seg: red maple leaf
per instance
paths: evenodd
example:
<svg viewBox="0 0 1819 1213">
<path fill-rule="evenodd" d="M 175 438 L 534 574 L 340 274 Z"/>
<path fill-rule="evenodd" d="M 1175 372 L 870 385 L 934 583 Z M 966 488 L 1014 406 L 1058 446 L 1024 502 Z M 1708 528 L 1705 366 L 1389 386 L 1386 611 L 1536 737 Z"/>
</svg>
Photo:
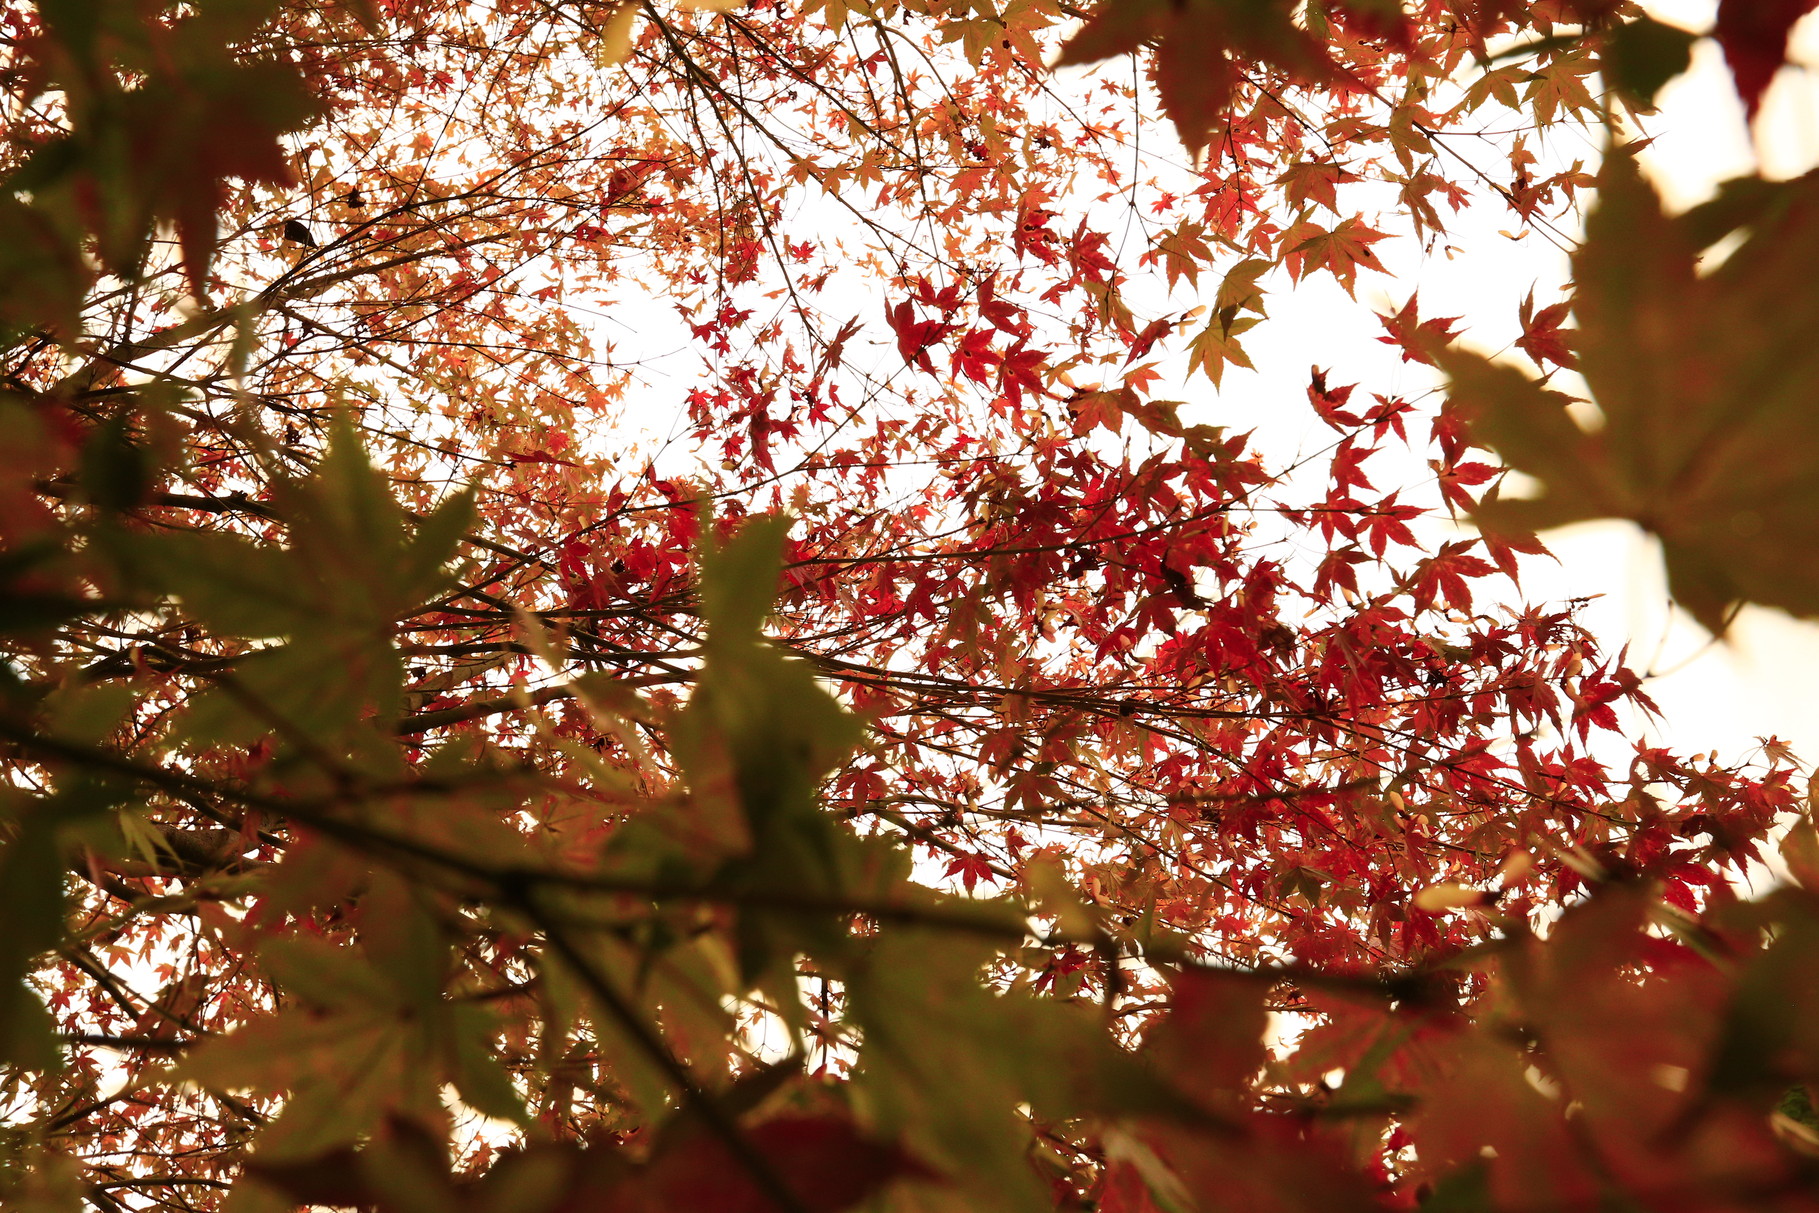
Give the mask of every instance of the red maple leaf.
<svg viewBox="0 0 1819 1213">
<path fill-rule="evenodd" d="M 1466 550 L 1475 540 L 1447 542 L 1437 554 L 1421 564 L 1411 587 L 1412 596 L 1423 610 L 1432 606 L 1442 597 L 1448 606 L 1458 611 L 1470 611 L 1472 596 L 1467 578 L 1486 576 L 1495 571 L 1495 567 L 1482 558 L 1466 554 Z"/>
<path fill-rule="evenodd" d="M 990 346 L 997 332 L 989 327 L 969 331 L 959 342 L 951 357 L 951 365 L 954 370 L 979 383 L 989 382 L 991 370 L 1001 361 L 1001 355 Z"/>
<path fill-rule="evenodd" d="M 1561 328 L 1571 308 L 1568 302 L 1557 303 L 1535 312 L 1532 290 L 1521 306 L 1520 315 L 1524 335 L 1515 343 L 1539 365 L 1549 362 L 1569 369 L 1577 366 L 1577 357 L 1571 349 L 1572 331 Z"/>
<path fill-rule="evenodd" d="M 1819 7 L 1819 0 L 1721 0 L 1714 33 L 1723 50 L 1737 88 L 1752 120 L 1758 111 L 1762 97 L 1785 60 L 1788 40 L 1793 28 L 1805 14 Z"/>
<path fill-rule="evenodd" d="M 1368 227 L 1353 215 L 1329 231 L 1309 221 L 1298 225 L 1283 237 L 1287 247 L 1285 263 L 1296 282 L 1318 269 L 1327 269 L 1350 295 L 1354 294 L 1358 265 L 1383 273 L 1388 272 L 1369 246 L 1387 238 L 1385 234 Z"/>
<path fill-rule="evenodd" d="M 995 277 L 988 277 L 980 281 L 978 289 L 978 309 L 980 317 L 1001 331 L 1020 337 L 1027 337 L 1032 330 L 1027 315 L 1022 309 L 995 298 Z"/>
<path fill-rule="evenodd" d="M 975 854 L 967 854 L 954 857 L 947 867 L 945 875 L 950 876 L 958 875 L 968 893 L 973 892 L 980 881 L 996 882 L 996 875 L 988 862 L 982 857 Z"/>
<path fill-rule="evenodd" d="M 1147 354 L 1161 338 L 1169 333 L 1175 322 L 1167 317 L 1155 320 L 1148 325 L 1133 339 L 1123 365 L 1128 365 Z"/>
<path fill-rule="evenodd" d="M 1020 339 L 1004 356 L 999 369 L 999 388 L 1015 406 L 1020 406 L 1024 392 L 1039 396 L 1043 395 L 1045 390 L 1037 370 L 1046 360 L 1049 351 L 1040 349 L 1026 349 Z"/>
<path fill-rule="evenodd" d="M 1459 317 L 1420 319 L 1417 291 L 1398 312 L 1392 315 L 1379 314 L 1378 318 L 1388 332 L 1388 336 L 1378 338 L 1378 342 L 1401 347 L 1403 361 L 1434 365 L 1434 353 L 1451 342 L 1457 335 L 1454 325 L 1459 321 Z"/>
<path fill-rule="evenodd" d="M 886 306 L 886 317 L 896 335 L 898 348 L 905 363 L 931 372 L 935 369 L 926 351 L 959 326 L 938 321 L 924 321 L 916 319 L 913 302 L 905 300 L 892 307 Z"/>
</svg>

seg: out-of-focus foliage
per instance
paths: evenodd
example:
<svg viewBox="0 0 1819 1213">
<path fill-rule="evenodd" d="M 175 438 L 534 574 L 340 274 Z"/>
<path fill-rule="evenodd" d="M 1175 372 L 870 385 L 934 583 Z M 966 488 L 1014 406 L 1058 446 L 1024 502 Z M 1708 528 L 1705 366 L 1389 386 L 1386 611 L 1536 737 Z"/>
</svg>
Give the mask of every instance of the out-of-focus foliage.
<svg viewBox="0 0 1819 1213">
<path fill-rule="evenodd" d="M 1454 378 L 1443 406 L 1313 373 L 1304 404 L 1333 435 L 1311 467 L 1274 463 L 1204 390 L 1251 366 L 1244 343 L 1288 284 L 1389 282 L 1377 246 L 1438 240 L 1472 198 L 1547 224 L 1595 181 L 1577 164 L 1543 174 L 1529 138 L 1607 118 L 1599 87 L 1636 113 L 1686 62 L 1691 39 L 1610 2 L 1113 0 L 1088 13 L 1051 0 L 708 4 L 44 2 L 2 10 L 8 112 L 0 260 L 0 1205 L 17 1208 L 733 1213 L 887 1210 L 1806 1209 L 1814 1204 L 1819 842 L 1804 817 L 1781 846 L 1792 884 L 1742 903 L 1731 881 L 1799 806 L 1781 746 L 1747 771 L 1623 741 L 1643 683 L 1560 609 L 1508 607 L 1532 526 L 1615 512 L 1668 538 L 1677 592 L 1710 620 L 1738 595 L 1805 609 L 1810 524 L 1799 508 L 1809 183 L 1741 182 L 1705 209 L 1667 219 L 1622 153 L 1608 159 L 1573 298 L 1521 301 L 1521 350 L 1540 371 L 1579 370 L 1607 420 L 1596 435 L 1573 425 L 1554 386 L 1446 347 L 1458 319 L 1385 314 L 1386 343 Z M 1752 104 L 1792 25 L 1724 5 L 1717 33 Z M 1543 481 L 1534 501 L 1484 496 L 1499 475 L 1474 442 Z M 1432 515 L 1477 510 L 1494 529 L 1440 538 Z M 1378 485 L 1412 451 L 1433 484 Z M 1525 129 L 1501 142 L 1467 133 L 1491 114 Z M 1743 231 L 1721 267 L 1695 259 Z"/>
<path fill-rule="evenodd" d="M 1819 295 L 1807 288 L 1804 267 L 1819 250 L 1819 177 L 1783 183 L 1737 180 L 1710 203 L 1670 219 L 1627 155 L 1607 161 L 1584 246 L 1577 256 L 1574 353 L 1602 417 L 1595 431 L 1582 430 L 1565 409 L 1572 398 L 1512 370 L 1463 353 L 1448 357 L 1456 403 L 1476 415 L 1475 429 L 1511 466 L 1539 478 L 1548 488 L 1540 499 L 1496 500 L 1480 513 L 1489 525 L 1535 528 L 1606 516 L 1630 518 L 1662 537 L 1674 595 L 1716 632 L 1729 607 L 1743 599 L 1819 615 L 1819 572 L 1795 554 L 1819 549 L 1819 436 L 1811 406 L 1819 394 L 1819 354 L 1810 338 L 1819 320 Z M 1704 273 L 1700 263 L 1715 244 L 1740 236 L 1742 243 Z"/>
<path fill-rule="evenodd" d="M 256 46 L 256 34 L 276 6 L 269 0 L 203 0 L 174 20 L 145 20 L 147 6 L 122 0 L 45 0 L 33 10 L 14 5 L 8 16 L 9 119 L 13 124 L 0 217 L 10 236 L 0 247 L 0 322 L 11 339 L 45 327 L 68 339 L 81 331 L 76 318 L 99 269 L 127 280 L 139 276 L 155 224 L 174 225 L 191 289 L 202 298 L 216 241 L 216 218 L 233 179 L 250 184 L 291 185 L 294 173 L 277 136 L 302 128 L 315 110 L 295 69 Z"/>
</svg>

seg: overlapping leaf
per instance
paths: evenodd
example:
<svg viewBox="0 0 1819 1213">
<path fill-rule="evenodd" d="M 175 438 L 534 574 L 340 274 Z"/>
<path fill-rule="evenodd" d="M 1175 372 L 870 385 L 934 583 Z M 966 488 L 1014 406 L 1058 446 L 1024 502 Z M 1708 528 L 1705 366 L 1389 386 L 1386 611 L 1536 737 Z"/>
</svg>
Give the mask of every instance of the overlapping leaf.
<svg viewBox="0 0 1819 1213">
<path fill-rule="evenodd" d="M 1784 184 L 1734 182 L 1717 200 L 1683 217 L 1669 218 L 1630 157 L 1619 152 L 1608 160 L 1585 246 L 1575 258 L 1578 328 L 1573 344 L 1600 421 L 1583 425 L 1567 411 L 1569 397 L 1510 368 L 1457 350 L 1445 356 L 1456 405 L 1473 420 L 1474 433 L 1511 466 L 1543 482 L 1536 498 L 1487 501 L 1480 515 L 1488 527 L 1541 529 L 1601 517 L 1629 518 L 1661 538 L 1673 593 L 1709 627 L 1720 630 L 1729 604 L 1747 599 L 1806 615 L 1819 611 L 1819 486 L 1811 475 L 1819 450 L 1811 403 L 1819 389 L 1819 349 L 1811 340 L 1819 309 L 1803 268 L 1819 253 L 1819 180 L 1810 177 Z M 1735 232 L 1743 243 L 1715 266 L 1707 249 Z"/>
</svg>

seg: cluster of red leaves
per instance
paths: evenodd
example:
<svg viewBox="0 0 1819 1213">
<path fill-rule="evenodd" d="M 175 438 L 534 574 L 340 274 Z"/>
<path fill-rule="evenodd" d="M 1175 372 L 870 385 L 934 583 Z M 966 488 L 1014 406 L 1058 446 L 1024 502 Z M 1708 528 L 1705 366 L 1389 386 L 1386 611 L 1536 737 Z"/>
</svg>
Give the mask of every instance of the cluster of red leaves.
<svg viewBox="0 0 1819 1213">
<path fill-rule="evenodd" d="M 298 1200 L 461 1208 L 840 1209 L 932 1175 L 977 1201 L 1034 1142 L 1059 1205 L 1329 1209 L 1413 1202 L 1424 1184 L 1483 1183 L 1498 1208 L 1653 1192 L 1651 1167 L 1714 1206 L 1805 1177 L 1761 1105 L 1811 1075 L 1799 1050 L 1753 1059 L 1742 1097 L 1690 1061 L 1744 996 L 1628 917 L 1539 945 L 1524 933 L 1601 872 L 1655 887 L 1684 916 L 1718 908 L 1792 797 L 1784 754 L 1749 772 L 1622 745 L 1623 708 L 1648 709 L 1641 682 L 1561 608 L 1504 607 L 1531 536 L 1427 539 L 1437 513 L 1469 509 L 1498 471 L 1473 453 L 1461 413 L 1314 377 L 1307 398 L 1333 437 L 1308 474 L 1273 464 L 1214 399 L 1153 399 L 1176 333 L 1215 387 L 1265 313 L 1266 284 L 1327 274 L 1350 294 L 1392 235 L 1440 233 L 1472 184 L 1447 168 L 1448 139 L 1493 101 L 1543 124 L 1598 112 L 1584 81 L 1615 3 L 1110 2 L 1060 45 L 1061 6 L 1035 2 L 989 16 L 926 2 L 878 13 L 839 1 L 712 10 L 393 0 L 382 32 L 333 7 L 205 5 L 144 35 L 161 54 L 230 9 L 252 22 L 209 37 L 305 70 L 325 110 L 294 193 L 275 201 L 277 112 L 175 84 L 153 139 L 123 178 L 74 177 L 96 199 L 182 222 L 182 257 L 119 267 L 135 285 L 74 298 L 101 350 L 28 337 L 8 347 L 2 530 L 18 606 L 3 707 L 20 809 L 8 801 L 4 1045 L 26 1038 L 42 990 L 70 1067 L 35 1082 L 34 1177 L 76 1154 L 86 1183 L 174 1208 L 243 1167 Z M 773 1013 L 836 1074 L 854 1110 L 734 1118 L 708 1137 L 684 1132 L 751 1063 L 752 1024 Z M 1143 48 L 1166 113 L 1205 158 L 1152 185 L 1125 160 L 1141 91 L 1103 77 L 1103 113 L 1027 84 L 1052 52 L 1074 65 Z M 1142 1048 L 1173 1095 L 1063 1099 L 1048 1076 L 1142 1036 L 993 1017 L 1094 1000 L 1126 1024 L 1173 1004 Z M 966 892 L 1014 893 L 1008 919 L 949 918 L 939 946 L 900 947 L 881 925 L 942 914 L 901 878 L 905 850 Z M 1800 10 L 1730 4 L 1717 31 L 1753 106 Z M 696 553 L 781 510 L 797 519 L 779 569 L 752 558 L 734 595 L 704 585 Z M 443 1084 L 543 1139 L 504 1159 L 445 1157 Z M 1565 304 L 1526 301 L 1520 347 L 1547 370 L 1586 356 Z M 617 328 L 676 312 L 693 371 L 675 388 Z M 1536 181 L 1519 140 L 1498 193 L 1528 220 L 1585 182 L 1576 168 Z M 1408 362 L 1433 363 L 1455 331 L 1409 302 L 1382 322 Z M 1439 92 L 1502 32 L 1549 35 L 1530 63 L 1485 67 L 1456 105 Z M 1090 180 L 1148 196 L 1136 242 L 1080 192 Z M 337 1145 L 287 1156 L 256 1131 L 277 1111 Z M 183 275 L 256 303 L 190 317 L 175 290 Z M 1264 1050 L 1266 1008 L 1318 1019 L 1297 1050 Z M 832 281 L 854 273 L 885 302 L 847 320 Z M 796 204 L 810 184 L 852 209 L 851 232 Z M 1437 486 L 1387 485 L 1384 468 L 1414 449 Z M 1355 211 L 1351 186 L 1393 186 L 1401 216 Z M 1141 315 L 1134 280 L 1204 301 Z M 1642 1084 L 1663 1065 L 1698 1074 L 1677 1102 Z M 1610 1100 L 1581 1116 L 1529 1069 Z M 148 996 L 110 971 L 139 958 L 166 988 Z M 678 410 L 669 443 L 648 437 L 651 399 Z M 317 249 L 278 244 L 290 219 L 315 224 Z M 80 110 L 81 71 L 42 72 Z M 180 1091 L 156 1065 L 193 1049 Z M 726 668 L 726 618 L 751 639 Z M 125 1088 L 97 1049 L 127 1050 Z M 81 211 L 105 251 L 111 218 Z"/>
</svg>

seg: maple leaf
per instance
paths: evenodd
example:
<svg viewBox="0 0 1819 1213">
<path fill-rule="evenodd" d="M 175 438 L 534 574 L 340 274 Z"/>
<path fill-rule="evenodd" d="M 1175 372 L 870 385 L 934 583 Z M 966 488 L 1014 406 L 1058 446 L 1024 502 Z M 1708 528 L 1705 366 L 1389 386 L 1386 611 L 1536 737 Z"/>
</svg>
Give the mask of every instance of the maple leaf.
<svg viewBox="0 0 1819 1213">
<path fill-rule="evenodd" d="M 1602 55 L 1602 69 L 1611 86 L 1639 106 L 1652 107 L 1657 93 L 1672 79 L 1689 69 L 1697 36 L 1687 31 L 1656 21 L 1645 15 L 1626 23 L 1610 34 Z"/>
<path fill-rule="evenodd" d="M 1485 501 L 1478 512 L 1487 527 L 1531 531 L 1596 517 L 1628 517 L 1662 538 L 1672 591 L 1710 630 L 1722 631 L 1728 605 L 1743 597 L 1801 614 L 1819 613 L 1819 566 L 1785 558 L 1785 552 L 1819 550 L 1819 501 L 1810 469 L 1819 465 L 1819 430 L 1810 406 L 1819 377 L 1819 348 L 1809 337 L 1819 323 L 1819 303 L 1805 287 L 1805 268 L 1819 253 L 1819 176 L 1778 185 L 1746 180 L 1688 215 L 1670 220 L 1631 156 L 1618 152 L 1606 161 L 1585 244 L 1575 258 L 1578 363 L 1604 420 L 1600 430 L 1585 431 L 1564 411 L 1568 400 L 1507 367 L 1455 350 L 1441 359 L 1478 440 L 1496 449 L 1507 464 L 1543 481 L 1546 491 L 1535 499 Z M 1745 224 L 1748 240 L 1712 273 L 1699 275 L 1700 248 Z"/>
<path fill-rule="evenodd" d="M 1218 310 L 1234 309 L 1251 312 L 1260 316 L 1267 315 L 1263 304 L 1264 294 L 1258 281 L 1275 266 L 1263 258 L 1248 258 L 1233 265 L 1222 278 L 1214 306 Z"/>
<path fill-rule="evenodd" d="M 992 866 L 984 857 L 971 853 L 954 857 L 948 865 L 944 873 L 947 877 L 959 876 L 967 893 L 973 893 L 979 881 L 994 882 L 997 878 Z"/>
<path fill-rule="evenodd" d="M 1368 227 L 1356 216 L 1345 218 L 1336 228 L 1328 230 L 1310 222 L 1299 225 L 1285 237 L 1285 241 L 1294 240 L 1286 249 L 1285 260 L 1292 276 L 1298 280 L 1319 268 L 1331 273 L 1349 295 L 1355 295 L 1357 267 L 1361 265 L 1381 273 L 1388 272 L 1369 246 L 1387 238 L 1385 234 Z"/>
<path fill-rule="evenodd" d="M 1536 536 L 1502 535 L 1487 531 L 1482 537 L 1483 544 L 1500 571 L 1514 582 L 1519 582 L 1518 554 L 1545 556 L 1550 554 L 1545 546 Z"/>
<path fill-rule="evenodd" d="M 1481 577 L 1493 571 L 1495 566 L 1479 557 L 1468 555 L 1468 550 L 1477 540 L 1462 540 L 1446 542 L 1435 555 L 1421 562 L 1411 584 L 1411 593 L 1417 605 L 1423 609 L 1431 607 L 1441 600 L 1456 611 L 1470 611 L 1473 598 L 1467 578 Z"/>
<path fill-rule="evenodd" d="M 1164 316 L 1153 321 L 1133 338 L 1123 364 L 1127 366 L 1146 355 L 1162 337 L 1171 332 L 1176 321 Z"/>
<path fill-rule="evenodd" d="M 574 461 L 553 454 L 543 449 L 530 449 L 530 450 L 511 452 L 505 456 L 513 464 L 555 464 L 569 466 L 578 466 Z"/>
<path fill-rule="evenodd" d="M 997 330 L 987 328 L 973 330 L 964 336 L 956 347 L 951 357 L 952 368 L 977 382 L 984 383 L 989 382 L 992 370 L 1001 360 L 1001 355 L 990 346 Z"/>
<path fill-rule="evenodd" d="M 1075 433 L 1084 434 L 1097 427 L 1102 426 L 1116 433 L 1120 433 L 1125 412 L 1123 396 L 1128 393 L 1106 391 L 1088 391 L 1077 395 L 1068 403 L 1075 416 Z"/>
<path fill-rule="evenodd" d="M 1571 309 L 1571 302 L 1563 301 L 1535 311 L 1532 289 L 1521 304 L 1519 318 L 1524 333 L 1515 343 L 1541 367 L 1548 362 L 1570 369 L 1578 367 L 1577 358 L 1572 349 L 1572 331 L 1562 327 Z"/>
<path fill-rule="evenodd" d="M 1205 239 L 1206 229 L 1204 225 L 1184 220 L 1177 228 L 1157 238 L 1154 248 L 1144 256 L 1146 261 L 1161 261 L 1167 273 L 1169 288 L 1173 289 L 1179 279 L 1186 278 L 1190 285 L 1197 284 L 1200 269 L 1213 260 L 1213 254 Z"/>
<path fill-rule="evenodd" d="M 1336 186 L 1358 180 L 1357 176 L 1342 166 L 1326 160 L 1307 160 L 1292 164 L 1277 180 L 1290 204 L 1300 208 L 1311 202 L 1339 214 Z"/>
<path fill-rule="evenodd" d="M 1031 256 L 1046 265 L 1056 265 L 1060 259 L 1060 254 L 1055 247 L 1061 238 L 1047 226 L 1057 215 L 1041 205 L 1041 197 L 1029 199 L 1019 215 L 1013 237 L 1013 244 L 1020 256 Z"/>
<path fill-rule="evenodd" d="M 819 378 L 838 368 L 843 364 L 845 345 L 861 328 L 861 320 L 855 316 L 842 324 L 832 340 L 827 342 L 816 369 L 816 377 Z"/>
<path fill-rule="evenodd" d="M 980 317 L 997 329 L 1017 337 L 1027 338 L 1031 331 L 1028 317 L 1022 310 L 995 297 L 995 277 L 988 277 L 979 282 L 977 302 Z"/>
<path fill-rule="evenodd" d="M 1153 389 L 1154 384 L 1163 378 L 1162 372 L 1151 362 L 1131 368 L 1122 375 L 1123 385 L 1137 392 L 1146 394 Z"/>
<path fill-rule="evenodd" d="M 1497 469 L 1487 463 L 1468 461 L 1445 466 L 1435 463 L 1438 485 L 1443 499 L 1450 509 L 1470 509 L 1474 503 L 1468 489 L 1485 483 L 1497 477 Z"/>
<path fill-rule="evenodd" d="M 1397 47 L 1407 47 L 1414 34 L 1414 25 L 1399 0 L 1338 0 L 1331 11 L 1343 24 L 1365 37 L 1381 40 Z"/>
<path fill-rule="evenodd" d="M 1020 406 L 1025 392 L 1037 396 L 1043 395 L 1045 390 L 1039 370 L 1047 361 L 1048 350 L 1026 348 L 1025 339 L 1020 337 L 1010 349 L 1004 352 L 998 371 L 999 388 L 1010 400 L 1014 406 Z"/>
<path fill-rule="evenodd" d="M 1420 542 L 1406 523 L 1424 512 L 1420 507 L 1398 503 L 1393 495 L 1377 508 L 1364 513 L 1358 523 L 1360 534 L 1367 536 L 1372 553 L 1379 558 L 1383 556 L 1389 544 L 1394 543 L 1410 547 L 1420 547 Z"/>
<path fill-rule="evenodd" d="M 1358 589 L 1356 566 L 1367 562 L 1369 558 L 1365 553 L 1354 548 L 1330 550 L 1321 561 L 1313 587 L 1315 597 L 1328 598 L 1338 589 L 1344 589 L 1356 593 Z"/>
<path fill-rule="evenodd" d="M 1819 0 L 1721 0 L 1713 33 L 1723 50 L 1737 89 L 1751 118 L 1756 117 L 1763 96 L 1778 71 L 1785 62 L 1788 39 L 1801 17 L 1819 7 Z"/>
<path fill-rule="evenodd" d="M 293 218 L 286 221 L 283 231 L 283 238 L 288 242 L 295 243 L 313 249 L 318 247 L 317 242 L 307 226 L 297 219 Z"/>
<path fill-rule="evenodd" d="M 1216 387 L 1221 384 L 1224 370 L 1228 364 L 1254 370 L 1252 362 L 1237 338 L 1261 322 L 1256 316 L 1237 316 L 1235 308 L 1225 308 L 1215 313 L 1206 327 L 1189 345 L 1188 374 L 1200 369 Z"/>
<path fill-rule="evenodd" d="M 1154 79 L 1162 105 L 1189 149 L 1203 148 L 1243 78 L 1241 63 L 1256 62 L 1283 73 L 1295 84 L 1334 80 L 1341 74 L 1322 43 L 1293 21 L 1294 6 L 1274 0 L 1103 0 L 1079 31 L 1063 47 L 1057 65 L 1090 63 L 1155 45 Z"/>
<path fill-rule="evenodd" d="M 894 307 L 886 306 L 886 318 L 896 335 L 898 350 L 905 364 L 931 372 L 935 369 L 928 353 L 929 348 L 957 329 L 958 325 L 932 320 L 917 320 L 913 303 L 905 299 Z"/>
<path fill-rule="evenodd" d="M 1377 338 L 1379 342 L 1400 347 L 1404 361 L 1433 366 L 1436 352 L 1448 345 L 1457 335 L 1453 327 L 1461 317 L 1419 319 L 1418 292 L 1413 294 L 1399 311 L 1392 315 L 1378 314 L 1378 318 L 1388 332 L 1389 336 Z"/>
<path fill-rule="evenodd" d="M 1264 316 L 1263 294 L 1257 280 L 1273 266 L 1261 258 L 1248 258 L 1232 266 L 1222 278 L 1211 318 L 1206 328 L 1190 343 L 1188 373 L 1200 370 L 1217 386 L 1221 384 L 1226 364 L 1255 369 L 1237 338 L 1259 324 Z M 1187 319 L 1201 311 L 1197 308 Z"/>
</svg>

